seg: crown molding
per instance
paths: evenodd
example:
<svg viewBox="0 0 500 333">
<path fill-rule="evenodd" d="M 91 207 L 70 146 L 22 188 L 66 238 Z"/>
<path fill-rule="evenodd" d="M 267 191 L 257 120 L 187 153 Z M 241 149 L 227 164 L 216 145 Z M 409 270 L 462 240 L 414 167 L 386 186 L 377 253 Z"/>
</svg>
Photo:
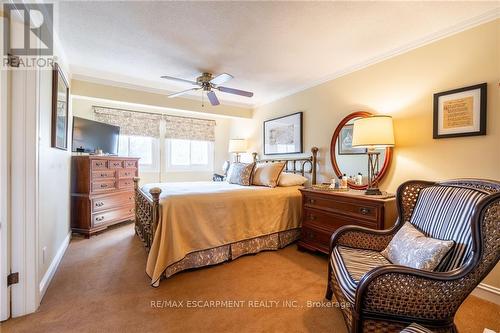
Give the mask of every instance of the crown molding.
<svg viewBox="0 0 500 333">
<path fill-rule="evenodd" d="M 324 77 L 283 93 L 278 94 L 255 105 L 254 108 L 257 108 L 303 91 L 352 73 L 413 50 L 432 43 L 478 26 L 495 20 L 500 18 L 500 6 L 482 14 L 459 23 L 450 27 L 416 40 L 403 46 L 377 56 L 371 58 Z"/>
</svg>

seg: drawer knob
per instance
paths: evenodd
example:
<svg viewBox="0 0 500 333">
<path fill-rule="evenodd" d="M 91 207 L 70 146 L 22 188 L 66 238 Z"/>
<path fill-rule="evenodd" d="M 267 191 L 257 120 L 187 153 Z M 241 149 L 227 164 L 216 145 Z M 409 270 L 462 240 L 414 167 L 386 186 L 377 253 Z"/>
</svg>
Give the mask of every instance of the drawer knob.
<svg viewBox="0 0 500 333">
<path fill-rule="evenodd" d="M 310 204 L 313 204 L 317 201 L 315 199 L 311 199 L 309 200 Z"/>
<path fill-rule="evenodd" d="M 315 234 L 311 232 L 308 233 L 308 238 L 311 239 L 311 240 L 315 238 Z"/>
<path fill-rule="evenodd" d="M 99 216 L 94 219 L 99 222 L 100 221 L 104 220 L 104 216 Z"/>
<path fill-rule="evenodd" d="M 309 217 L 310 220 L 316 220 L 316 217 L 315 216 L 311 214 Z"/>
<path fill-rule="evenodd" d="M 108 186 L 108 184 L 100 184 L 100 187 L 103 188 L 107 188 Z"/>
<path fill-rule="evenodd" d="M 364 207 L 360 209 L 361 214 L 366 215 L 370 213 L 372 211 L 368 208 Z"/>
<path fill-rule="evenodd" d="M 130 195 L 129 200 L 132 200 L 133 198 L 133 196 L 131 196 Z"/>
<path fill-rule="evenodd" d="M 99 201 L 94 204 L 98 207 L 102 207 L 104 204 L 104 202 L 100 201 Z"/>
<path fill-rule="evenodd" d="M 106 177 L 106 174 L 105 173 L 101 173 L 100 176 L 102 177 Z"/>
</svg>

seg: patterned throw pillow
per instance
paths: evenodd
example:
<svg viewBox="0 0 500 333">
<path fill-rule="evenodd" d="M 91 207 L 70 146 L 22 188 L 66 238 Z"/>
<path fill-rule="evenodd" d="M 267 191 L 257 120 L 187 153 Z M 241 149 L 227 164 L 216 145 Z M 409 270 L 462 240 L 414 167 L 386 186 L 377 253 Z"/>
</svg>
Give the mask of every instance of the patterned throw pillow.
<svg viewBox="0 0 500 333">
<path fill-rule="evenodd" d="M 397 264 L 427 271 L 433 271 L 439 264 L 454 244 L 453 240 L 446 241 L 427 237 L 413 226 L 411 223 L 406 222 L 394 236 L 388 246 L 380 253 L 394 264 Z"/>
<path fill-rule="evenodd" d="M 252 184 L 260 186 L 266 186 L 274 188 L 278 185 L 278 180 L 285 166 L 285 162 L 276 162 L 274 163 L 261 163 L 256 165 L 253 175 L 252 180 Z"/>
<path fill-rule="evenodd" d="M 255 163 L 232 163 L 230 166 L 227 177 L 227 181 L 232 184 L 235 184 L 247 186 L 251 185 L 251 179 L 253 170 L 255 166 Z"/>
</svg>

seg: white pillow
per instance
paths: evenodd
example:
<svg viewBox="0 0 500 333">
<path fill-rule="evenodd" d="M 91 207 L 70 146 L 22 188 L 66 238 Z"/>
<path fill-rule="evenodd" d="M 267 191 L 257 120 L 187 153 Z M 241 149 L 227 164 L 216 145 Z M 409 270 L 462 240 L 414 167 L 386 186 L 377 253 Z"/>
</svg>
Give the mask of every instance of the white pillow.
<svg viewBox="0 0 500 333">
<path fill-rule="evenodd" d="M 394 236 L 386 248 L 380 253 L 392 263 L 428 271 L 433 271 L 454 245 L 454 240 L 443 240 L 427 237 L 410 223 L 406 222 L 398 231 Z"/>
<path fill-rule="evenodd" d="M 287 173 L 283 172 L 283 174 L 282 172 L 278 181 L 278 186 L 284 187 L 293 186 L 299 186 L 304 184 L 307 180 L 307 178 L 299 174 L 289 173 Z"/>
</svg>

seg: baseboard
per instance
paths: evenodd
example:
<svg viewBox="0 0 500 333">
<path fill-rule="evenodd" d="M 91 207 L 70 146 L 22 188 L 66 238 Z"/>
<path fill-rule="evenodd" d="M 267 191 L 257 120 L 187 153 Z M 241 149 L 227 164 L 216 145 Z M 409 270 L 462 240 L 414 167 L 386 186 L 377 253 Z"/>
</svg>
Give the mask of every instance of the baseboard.
<svg viewBox="0 0 500 333">
<path fill-rule="evenodd" d="M 490 285 L 482 283 L 480 283 L 473 291 L 472 293 L 473 295 L 493 303 L 500 305 L 500 288 L 494 287 Z"/>
<path fill-rule="evenodd" d="M 71 237 L 71 232 L 69 232 L 61 245 L 58 250 L 55 256 L 46 272 L 43 277 L 39 285 L 40 299 L 42 299 L 61 261 L 68 247 Z"/>
</svg>

